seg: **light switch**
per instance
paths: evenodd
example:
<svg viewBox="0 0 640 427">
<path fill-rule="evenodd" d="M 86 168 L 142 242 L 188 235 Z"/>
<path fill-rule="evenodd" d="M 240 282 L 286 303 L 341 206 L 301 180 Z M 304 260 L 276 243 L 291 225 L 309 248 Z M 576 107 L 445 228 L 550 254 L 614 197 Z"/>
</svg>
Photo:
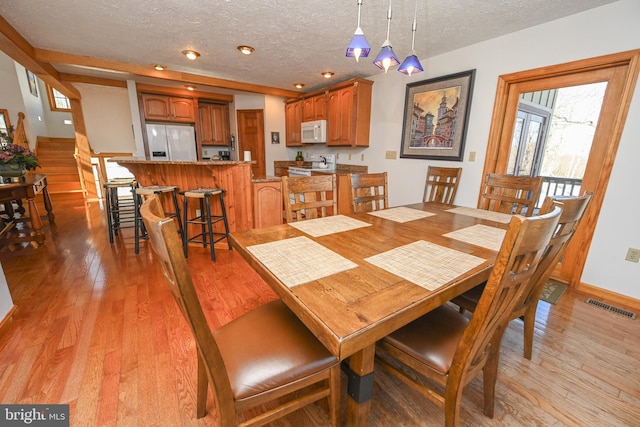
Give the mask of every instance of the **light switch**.
<svg viewBox="0 0 640 427">
<path fill-rule="evenodd" d="M 397 151 L 386 151 L 385 154 L 385 159 L 394 159 L 394 161 L 397 157 Z"/>
<path fill-rule="evenodd" d="M 469 160 L 470 162 L 474 162 L 476 158 L 476 152 L 472 151 L 469 154 Z"/>
</svg>

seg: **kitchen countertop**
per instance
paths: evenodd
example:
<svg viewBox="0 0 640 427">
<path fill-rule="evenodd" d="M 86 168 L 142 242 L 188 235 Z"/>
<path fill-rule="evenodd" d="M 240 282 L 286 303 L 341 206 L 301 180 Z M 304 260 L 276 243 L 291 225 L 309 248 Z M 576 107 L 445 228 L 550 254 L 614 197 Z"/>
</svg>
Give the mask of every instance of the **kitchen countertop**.
<svg viewBox="0 0 640 427">
<path fill-rule="evenodd" d="M 214 165 L 218 166 L 225 165 L 254 164 L 257 162 L 255 160 L 247 162 L 243 161 L 225 160 L 214 160 L 192 161 L 162 161 L 141 159 L 133 157 L 112 157 L 107 161 L 113 162 L 124 163 L 128 163 L 135 164 L 133 163 L 156 164 L 178 164 L 209 165 Z"/>
<path fill-rule="evenodd" d="M 252 182 L 255 183 L 277 182 L 281 181 L 281 177 L 275 176 L 263 176 L 261 177 L 256 177 L 252 178 Z"/>
</svg>

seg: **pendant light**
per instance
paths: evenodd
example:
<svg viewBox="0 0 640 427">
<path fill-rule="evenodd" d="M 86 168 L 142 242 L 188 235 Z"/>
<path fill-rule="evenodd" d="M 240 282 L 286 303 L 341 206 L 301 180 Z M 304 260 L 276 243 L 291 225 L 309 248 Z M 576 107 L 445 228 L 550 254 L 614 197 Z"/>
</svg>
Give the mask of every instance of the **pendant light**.
<svg viewBox="0 0 640 427">
<path fill-rule="evenodd" d="M 360 57 L 367 57 L 371 49 L 364 36 L 364 34 L 360 26 L 361 9 L 362 1 L 364 0 L 357 0 L 358 9 L 358 13 L 357 28 L 351 41 L 346 50 L 346 57 L 354 57 L 358 63 Z"/>
<path fill-rule="evenodd" d="M 392 16 L 391 5 L 391 0 L 389 2 L 389 7 L 387 17 L 388 24 L 387 27 L 387 37 L 381 48 L 380 52 L 374 61 L 374 65 L 375 65 L 381 69 L 384 69 L 386 74 L 389 68 L 399 64 L 400 63 L 398 59 L 394 53 L 390 44 L 389 38 L 390 32 L 390 25 Z"/>
<path fill-rule="evenodd" d="M 416 55 L 414 50 L 415 38 L 415 34 L 417 27 L 417 9 L 418 1 L 416 0 L 413 23 L 412 28 L 412 37 L 411 52 L 405 59 L 400 66 L 398 70 L 400 72 L 410 76 L 413 73 L 423 72 L 423 68 L 420 63 Z"/>
</svg>

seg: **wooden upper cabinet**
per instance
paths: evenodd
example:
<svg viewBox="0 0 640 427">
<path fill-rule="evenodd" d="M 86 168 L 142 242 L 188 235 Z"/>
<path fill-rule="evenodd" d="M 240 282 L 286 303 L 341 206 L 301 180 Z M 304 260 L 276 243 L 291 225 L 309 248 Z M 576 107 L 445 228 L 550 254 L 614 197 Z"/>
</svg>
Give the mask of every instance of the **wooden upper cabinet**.
<svg viewBox="0 0 640 427">
<path fill-rule="evenodd" d="M 194 123 L 195 121 L 195 115 L 194 100 L 189 98 L 181 98 L 152 94 L 142 94 L 142 98 L 144 111 L 145 120 L 153 120 Z"/>
<path fill-rule="evenodd" d="M 369 136 L 371 105 L 372 81 L 361 79 L 353 79 L 342 85 L 337 85 L 334 90 L 330 90 L 327 96 L 327 146 L 369 147 Z"/>
<path fill-rule="evenodd" d="M 302 112 L 303 116 L 303 121 L 310 121 L 317 120 L 326 119 L 326 97 L 324 93 L 303 100 L 303 108 Z"/>
<path fill-rule="evenodd" d="M 200 103 L 198 106 L 198 128 L 197 137 L 201 145 L 207 145 L 230 146 L 230 141 L 229 109 L 227 104 Z"/>
<path fill-rule="evenodd" d="M 288 102 L 285 106 L 285 115 L 286 137 L 286 146 L 302 146 L 301 131 L 303 100 Z"/>
</svg>

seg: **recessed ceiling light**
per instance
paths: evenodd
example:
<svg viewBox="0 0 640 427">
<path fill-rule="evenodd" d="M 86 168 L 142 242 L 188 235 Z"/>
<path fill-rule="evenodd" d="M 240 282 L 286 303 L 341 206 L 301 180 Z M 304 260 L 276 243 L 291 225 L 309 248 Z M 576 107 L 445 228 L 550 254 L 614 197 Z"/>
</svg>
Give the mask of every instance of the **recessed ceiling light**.
<svg viewBox="0 0 640 427">
<path fill-rule="evenodd" d="M 163 71 L 167 69 L 167 66 L 158 64 L 152 64 L 152 67 L 159 71 Z"/>
<path fill-rule="evenodd" d="M 185 85 L 185 88 L 191 91 L 195 90 L 196 88 L 195 86 L 191 85 Z"/>
<path fill-rule="evenodd" d="M 196 51 L 192 50 L 183 50 L 182 52 L 188 59 L 193 60 L 197 59 L 200 55 L 200 53 Z"/>
<path fill-rule="evenodd" d="M 334 74 L 335 73 L 328 71 L 326 71 L 321 73 L 324 77 L 328 79 L 329 78 L 331 78 Z"/>
<path fill-rule="evenodd" d="M 295 83 L 294 86 L 299 89 L 303 88 L 305 85 L 302 83 Z"/>
<path fill-rule="evenodd" d="M 242 45 L 237 47 L 238 50 L 245 55 L 249 55 L 254 52 L 255 49 L 254 48 L 250 46 L 246 46 Z"/>
</svg>

